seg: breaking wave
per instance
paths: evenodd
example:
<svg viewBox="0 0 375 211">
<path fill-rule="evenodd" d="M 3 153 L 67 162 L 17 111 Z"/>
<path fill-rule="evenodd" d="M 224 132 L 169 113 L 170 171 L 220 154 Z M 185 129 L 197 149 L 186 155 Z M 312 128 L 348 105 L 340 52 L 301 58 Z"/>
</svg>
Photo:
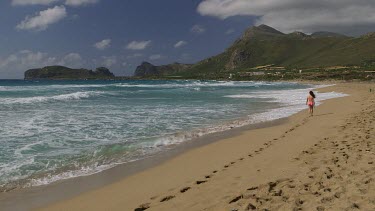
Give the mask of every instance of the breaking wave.
<svg viewBox="0 0 375 211">
<path fill-rule="evenodd" d="M 16 98 L 0 98 L 0 104 L 8 105 L 11 104 L 26 104 L 41 103 L 51 101 L 63 101 L 78 100 L 91 97 L 91 96 L 95 96 L 100 94 L 102 92 L 88 91 L 86 92 L 77 92 L 52 96 L 36 96 L 32 97 Z"/>
</svg>

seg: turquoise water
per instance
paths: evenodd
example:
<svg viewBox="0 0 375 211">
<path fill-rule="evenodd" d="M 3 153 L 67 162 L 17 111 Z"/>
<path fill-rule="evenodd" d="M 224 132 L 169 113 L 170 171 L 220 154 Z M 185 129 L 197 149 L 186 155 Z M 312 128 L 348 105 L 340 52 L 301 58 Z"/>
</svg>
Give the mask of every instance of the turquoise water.
<svg viewBox="0 0 375 211">
<path fill-rule="evenodd" d="M 26 186 L 47 184 L 57 180 L 96 173 L 122 163 L 140 159 L 170 148 L 181 142 L 188 141 L 203 135 L 244 125 L 286 117 L 305 108 L 304 102 L 307 92 L 314 86 L 291 83 L 237 82 L 203 81 L 39 81 L 0 80 L 0 186 L 8 188 L 12 186 Z M 337 92 L 318 95 L 320 100 L 343 96 Z"/>
</svg>

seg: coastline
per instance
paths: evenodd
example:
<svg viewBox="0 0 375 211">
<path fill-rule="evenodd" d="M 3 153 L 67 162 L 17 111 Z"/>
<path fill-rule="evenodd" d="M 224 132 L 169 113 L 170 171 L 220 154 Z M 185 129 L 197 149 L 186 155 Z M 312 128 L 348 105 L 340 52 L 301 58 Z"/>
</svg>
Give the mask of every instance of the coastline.
<svg viewBox="0 0 375 211">
<path fill-rule="evenodd" d="M 7 193 L 0 196 L 0 202 L 7 201 L 9 209 L 34 208 L 50 204 L 45 210 L 89 209 L 98 210 L 106 209 L 117 210 L 132 210 L 144 203 L 150 203 L 151 209 L 161 210 L 175 206 L 173 202 L 182 204 L 184 209 L 199 210 L 203 208 L 200 203 L 193 207 L 187 206 L 197 200 L 191 192 L 206 192 L 198 185 L 196 181 L 206 181 L 199 184 L 206 187 L 218 176 L 229 174 L 229 178 L 218 182 L 226 187 L 232 182 L 241 183 L 243 176 L 252 175 L 252 183 L 257 184 L 273 178 L 266 173 L 270 171 L 278 177 L 297 172 L 288 159 L 280 155 L 282 159 L 275 163 L 284 161 L 283 166 L 289 171 L 272 171 L 263 167 L 278 167 L 273 162 L 272 156 L 266 156 L 268 163 L 263 160 L 259 160 L 255 154 L 268 154 L 268 150 L 286 149 L 285 143 L 278 143 L 276 139 L 283 139 L 294 131 L 298 131 L 320 118 L 327 118 L 333 115 L 340 119 L 340 115 L 330 112 L 335 105 L 341 105 L 345 100 L 343 111 L 336 111 L 344 116 L 358 110 L 348 99 L 358 98 L 358 89 L 365 90 L 366 84 L 343 83 L 334 87 L 320 88 L 321 92 L 333 90 L 351 94 L 349 97 L 326 100 L 317 110 L 317 118 L 307 119 L 305 110 L 286 119 L 272 122 L 258 124 L 251 127 L 247 127 L 231 130 L 227 132 L 217 133 L 203 137 L 203 141 L 189 142 L 178 147 L 167 155 L 157 156 L 148 160 L 143 167 L 137 162 L 119 166 L 91 176 L 76 178 L 41 187 Z M 304 142 L 293 146 L 293 152 L 306 148 L 315 142 Z M 186 186 L 192 189 L 185 194 L 192 198 L 187 199 L 179 199 L 180 189 Z M 232 166 L 243 165 L 249 163 L 257 165 L 250 165 L 252 170 L 242 172 L 238 167 L 228 168 Z M 213 201 L 208 198 L 210 206 L 218 208 L 222 207 L 220 197 Z M 232 187 L 225 193 L 220 192 L 212 194 L 221 197 L 234 191 Z M 163 195 L 169 195 L 173 197 L 165 203 L 158 202 L 168 197 Z M 248 156 L 249 150 L 255 150 L 254 159 Z M 12 206 L 12 199 L 16 199 L 18 207 Z M 229 181 L 235 175 L 240 178 Z M 352 89 L 354 85 L 362 88 Z M 268 143 L 272 139 L 277 143 Z M 295 127 L 292 131 L 288 132 L 291 127 Z M 122 173 L 125 168 L 128 174 Z M 334 129 L 328 128 L 327 133 Z M 319 112 L 323 112 L 321 117 L 319 117 Z M 249 136 L 252 140 L 249 144 Z M 238 184 L 232 184 L 238 188 Z M 21 191 L 28 192 L 26 195 Z M 298 129 L 294 126 L 300 125 Z M 318 126 L 313 124 L 313 128 Z M 27 195 L 32 198 L 27 199 Z M 248 162 L 247 157 L 251 158 Z"/>
<path fill-rule="evenodd" d="M 112 184 L 130 176 L 135 175 L 139 173 L 162 164 L 184 153 L 213 143 L 221 140 L 225 138 L 229 138 L 237 136 L 245 131 L 269 127 L 282 124 L 287 121 L 288 117 L 279 119 L 247 125 L 219 132 L 208 134 L 190 141 L 180 143 L 168 150 L 159 152 L 143 159 L 133 161 L 133 162 L 124 163 L 94 174 L 70 178 L 61 180 L 45 185 L 23 188 L 0 193 L 0 205 L 6 210 L 23 210 L 36 209 L 41 206 L 57 202 L 61 200 L 65 200 L 96 189 Z"/>
</svg>

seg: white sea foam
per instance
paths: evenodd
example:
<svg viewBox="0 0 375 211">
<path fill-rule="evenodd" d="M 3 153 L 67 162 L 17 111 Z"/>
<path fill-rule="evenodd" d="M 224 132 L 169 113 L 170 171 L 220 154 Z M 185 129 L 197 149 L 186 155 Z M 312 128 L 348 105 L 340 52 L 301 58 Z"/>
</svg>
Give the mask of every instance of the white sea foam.
<svg viewBox="0 0 375 211">
<path fill-rule="evenodd" d="M 256 114 L 254 114 L 251 118 L 256 122 L 261 122 L 273 120 L 282 118 L 290 116 L 303 110 L 307 108 L 305 104 L 306 98 L 306 96 L 295 95 L 293 101 L 292 99 L 289 103 L 284 99 L 283 99 L 278 102 L 282 102 L 285 106 L 280 108 L 273 109 L 262 113 Z M 340 93 L 334 92 L 322 93 L 316 92 L 318 98 L 316 98 L 316 105 L 318 106 L 325 100 L 342 97 L 348 96 L 348 95 Z M 297 102 L 302 102 L 300 103 L 295 103 Z"/>
<path fill-rule="evenodd" d="M 57 174 L 48 174 L 41 178 L 37 178 L 31 179 L 31 181 L 25 186 L 27 187 L 34 186 L 38 186 L 45 185 L 61 180 L 78 177 L 83 176 L 88 176 L 106 170 L 119 164 L 120 163 L 112 163 L 114 164 L 106 165 L 95 165 L 83 167 L 77 170 L 70 170 Z"/>
<path fill-rule="evenodd" d="M 199 102 L 178 104 L 170 103 L 170 101 L 154 104 L 150 101 L 143 101 L 139 106 L 133 106 L 130 101 L 139 99 L 150 100 L 171 99 L 164 96 L 152 95 L 138 96 L 134 97 L 122 94 L 129 91 L 105 92 L 106 96 L 116 93 L 116 97 L 112 97 L 110 102 L 103 100 L 104 104 L 98 103 L 94 105 L 85 101 L 85 109 L 75 111 L 64 106 L 50 110 L 47 103 L 41 110 L 35 110 L 33 115 L 18 115 L 8 116 L 10 124 L 5 124 L 1 133 L 5 138 L 0 141 L 19 140 L 24 140 L 13 153 L 15 160 L 5 165 L 0 162 L 0 175 L 6 180 L 29 179 L 34 177 L 32 172 L 22 176 L 20 170 L 42 166 L 41 172 L 37 178 L 32 179 L 28 185 L 32 186 L 43 185 L 63 179 L 94 174 L 110 168 L 122 163 L 140 159 L 183 142 L 189 141 L 205 135 L 255 123 L 277 119 L 289 116 L 306 108 L 305 102 L 307 93 L 310 89 L 275 90 L 271 87 L 269 91 L 251 88 L 247 91 L 241 87 L 271 86 L 284 85 L 284 83 L 250 82 L 199 82 L 180 83 L 144 84 L 123 83 L 119 84 L 106 84 L 105 86 L 177 88 L 177 94 L 181 87 L 200 92 L 190 92 L 200 97 Z M 248 99 L 255 98 L 260 99 L 259 102 L 275 102 L 274 109 L 244 116 L 237 120 L 226 120 L 228 112 L 234 112 L 233 103 L 223 106 L 214 104 L 207 99 L 207 103 L 201 92 L 205 91 L 204 87 L 239 87 L 239 91 L 230 89 L 222 89 L 214 94 L 228 93 L 228 95 L 222 94 L 226 102 L 231 100 L 226 98 Z M 65 164 L 72 165 L 72 160 L 65 160 L 66 157 L 79 155 L 85 150 L 99 149 L 100 147 L 119 143 L 123 144 L 126 137 L 131 137 L 136 147 L 132 146 L 130 153 L 137 153 L 128 157 L 121 154 L 121 158 L 104 163 L 96 160 L 107 156 L 106 152 L 96 152 L 88 158 L 88 162 L 75 165 L 73 169 L 67 169 L 58 173 L 53 170 L 57 168 L 64 169 Z M 104 92 L 81 90 L 89 85 L 78 85 L 76 92 L 58 95 L 17 98 L 0 98 L 0 104 L 28 104 L 55 101 L 65 101 L 78 100 L 98 95 Z M 317 93 L 317 106 L 322 100 L 345 96 L 346 95 L 333 92 L 327 93 Z M 73 85 L 49 85 L 49 89 L 54 88 L 65 88 Z M 203 122 L 213 116 L 220 116 L 221 118 Z M 56 167 L 53 161 L 60 162 L 63 166 Z M 185 129 L 187 124 L 194 129 Z M 37 151 L 46 148 L 46 151 Z M 181 114 L 181 118 L 175 117 Z M 86 108 L 90 108 L 88 113 Z M 58 103 L 64 105 L 67 103 Z M 166 93 L 170 93 L 169 89 Z"/>
<path fill-rule="evenodd" d="M 180 88 L 191 87 L 195 88 L 206 87 L 247 87 L 268 86 L 273 86 L 282 84 L 283 82 L 274 83 L 264 82 L 245 82 L 223 81 L 213 81 L 215 82 L 210 81 L 204 82 L 206 81 L 194 81 L 196 82 L 186 83 L 175 83 L 153 84 L 139 84 L 125 83 L 117 84 L 114 86 L 123 87 L 128 87 L 149 88 Z"/>
<path fill-rule="evenodd" d="M 67 84 L 65 85 L 45 85 L 25 86 L 0 86 L 0 92 L 16 92 L 21 91 L 40 90 L 49 90 L 54 89 L 58 90 L 63 89 L 85 88 L 93 88 L 110 87 L 114 87 L 117 85 L 115 84 L 81 84 L 83 85 L 75 84 Z"/>
<path fill-rule="evenodd" d="M 224 97 L 233 98 L 249 99 L 250 98 L 266 99 L 270 102 L 278 103 L 281 104 L 281 107 L 270 110 L 263 113 L 254 114 L 251 118 L 256 122 L 266 121 L 273 120 L 286 117 L 296 113 L 306 108 L 305 102 L 306 102 L 307 95 L 311 88 L 306 89 L 283 90 L 271 91 L 255 91 L 247 94 L 231 95 L 224 96 Z M 333 92 L 328 92 L 322 93 L 316 92 L 316 105 L 320 105 L 324 100 L 335 98 L 348 96 L 349 95 L 341 93 Z M 316 85 L 313 89 L 321 88 L 330 86 L 334 85 Z"/>
<path fill-rule="evenodd" d="M 249 94 L 229 95 L 223 97 L 234 98 L 240 98 L 244 99 L 255 98 L 269 99 L 273 102 L 282 104 L 282 106 L 265 112 L 252 114 L 242 119 L 231 121 L 221 125 L 216 125 L 199 129 L 192 131 L 174 134 L 161 138 L 155 142 L 154 147 L 160 147 L 174 145 L 190 140 L 209 134 L 220 132 L 247 125 L 279 119 L 287 117 L 299 112 L 300 111 L 306 109 L 305 101 L 306 101 L 307 94 L 310 89 L 298 89 L 296 90 L 266 91 L 256 92 Z M 316 100 L 316 106 L 320 105 L 322 101 L 334 98 L 344 97 L 349 95 L 343 93 L 331 92 L 322 93 L 316 92 L 317 97 Z M 317 88 L 328 87 L 329 85 L 314 86 Z"/>
<path fill-rule="evenodd" d="M 124 87 L 129 88 L 127 87 L 148 88 L 173 88 L 196 87 L 213 87 L 236 86 L 254 86 L 269 85 L 273 85 L 272 83 L 260 82 L 242 82 L 222 81 L 218 81 L 214 82 L 210 81 L 205 82 L 205 81 L 186 82 L 182 81 L 177 81 L 175 82 L 169 82 L 158 84 L 150 84 L 126 83 L 122 83 L 100 84 L 84 84 L 80 85 L 80 84 L 49 85 L 41 86 L 43 85 L 31 86 L 0 86 L 0 91 L 22 91 L 36 89 L 46 90 L 55 89 L 81 88 L 91 88 L 112 87 Z"/>
<path fill-rule="evenodd" d="M 66 85 L 54 85 L 46 86 L 46 88 L 62 88 L 60 89 L 67 88 L 93 88 L 104 87 L 113 86 L 116 84 L 91 84 L 79 85 L 73 84 L 70 84 Z"/>
<path fill-rule="evenodd" d="M 244 82 L 224 81 L 178 81 L 157 84 L 140 84 L 132 82 L 122 83 L 98 84 L 64 84 L 46 85 L 24 86 L 0 86 L 0 91 L 17 91 L 40 90 L 60 89 L 81 88 L 91 88 L 114 87 L 124 87 L 129 88 L 133 87 L 142 88 L 187 88 L 192 87 L 196 89 L 200 87 L 249 87 L 270 86 L 274 86 L 278 85 L 285 84 L 285 82 L 256 82 L 248 81 Z"/>
<path fill-rule="evenodd" d="M 37 96 L 33 97 L 15 98 L 0 98 L 0 104 L 6 104 L 4 105 L 13 104 L 28 104 L 45 102 L 50 101 L 64 101 L 77 100 L 91 97 L 92 96 L 98 95 L 103 92 L 88 91 L 86 92 L 76 92 L 68 94 L 64 94 L 52 96 Z"/>
</svg>

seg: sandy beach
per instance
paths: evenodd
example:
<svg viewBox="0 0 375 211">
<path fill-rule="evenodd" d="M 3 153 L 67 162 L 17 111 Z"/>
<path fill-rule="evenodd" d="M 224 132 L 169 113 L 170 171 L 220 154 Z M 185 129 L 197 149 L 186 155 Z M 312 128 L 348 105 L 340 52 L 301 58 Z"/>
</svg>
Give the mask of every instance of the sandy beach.
<svg viewBox="0 0 375 211">
<path fill-rule="evenodd" d="M 279 210 L 344 211 L 354 210 L 375 211 L 375 0 L 351 1 L 316 0 L 312 1 L 290 0 L 202 0 L 178 1 L 33 0 L 2 0 L 0 4 L 1 30 L 0 39 L 0 211 L 244 211 L 248 210 L 271 211 Z"/>
<path fill-rule="evenodd" d="M 368 90 L 375 88 L 375 84 L 363 83 L 338 83 L 337 85 L 320 89 L 319 92 L 328 92 L 333 91 L 345 93 L 351 96 L 328 100 L 316 108 L 314 117 L 309 117 L 307 109 L 274 126 L 242 131 L 238 134 L 186 151 L 153 167 L 77 195 L 48 205 L 38 208 L 38 210 L 230 210 L 349 210 L 354 209 L 375 210 L 375 163 L 375 129 L 375 93 Z M 64 187 L 60 186 L 62 193 Z"/>
</svg>

